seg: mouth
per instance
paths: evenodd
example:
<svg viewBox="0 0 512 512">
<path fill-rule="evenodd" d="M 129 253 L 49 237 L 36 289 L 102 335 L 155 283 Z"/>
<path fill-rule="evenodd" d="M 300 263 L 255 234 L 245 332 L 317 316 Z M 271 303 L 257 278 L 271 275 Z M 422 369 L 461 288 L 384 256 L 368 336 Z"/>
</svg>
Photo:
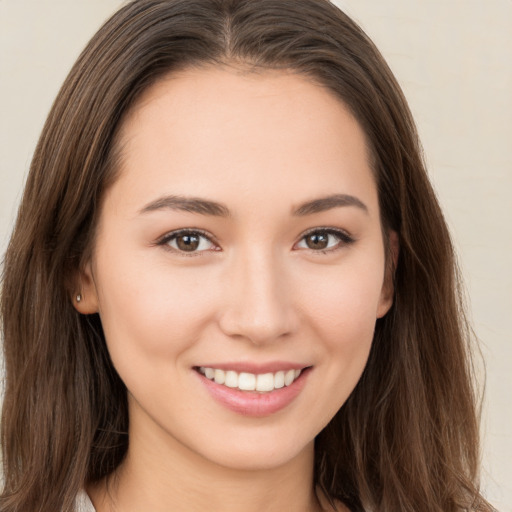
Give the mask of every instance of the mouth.
<svg viewBox="0 0 512 512">
<path fill-rule="evenodd" d="M 193 369 L 208 393 L 219 405 L 244 416 L 257 417 L 263 417 L 271 415 L 289 407 L 301 393 L 313 368 L 312 366 L 298 367 L 292 367 L 292 365 L 283 365 L 282 369 L 268 367 L 255 369 L 244 365 L 241 369 L 237 364 L 237 370 L 231 365 L 223 365 L 222 368 L 203 366 L 197 366 Z M 246 371 L 251 369 L 255 372 Z"/>
<path fill-rule="evenodd" d="M 302 372 L 308 368 L 281 370 L 275 372 L 259 373 L 239 372 L 232 370 L 225 370 L 217 368 L 205 367 L 195 367 L 196 371 L 215 383 L 226 387 L 243 391 L 249 391 L 261 393 L 268 393 L 291 385 L 298 379 Z"/>
</svg>

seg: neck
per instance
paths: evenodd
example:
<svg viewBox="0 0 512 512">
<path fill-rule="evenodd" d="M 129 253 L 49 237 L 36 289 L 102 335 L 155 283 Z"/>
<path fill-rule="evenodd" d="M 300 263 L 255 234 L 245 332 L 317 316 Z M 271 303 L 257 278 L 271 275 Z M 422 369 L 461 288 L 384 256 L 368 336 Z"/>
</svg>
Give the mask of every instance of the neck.
<svg viewBox="0 0 512 512">
<path fill-rule="evenodd" d="M 321 510 L 313 485 L 313 469 L 314 451 L 313 442 L 293 459 L 277 467 L 259 468 L 235 468 L 225 467 L 207 460 L 172 438 L 156 435 L 149 436 L 134 432 L 131 427 L 129 450 L 123 463 L 111 477 L 88 490 L 97 512 L 128 512 L 146 510 L 157 512 L 180 510 L 194 511 L 251 512 L 282 512 L 289 509 L 298 512 L 316 512 Z"/>
</svg>

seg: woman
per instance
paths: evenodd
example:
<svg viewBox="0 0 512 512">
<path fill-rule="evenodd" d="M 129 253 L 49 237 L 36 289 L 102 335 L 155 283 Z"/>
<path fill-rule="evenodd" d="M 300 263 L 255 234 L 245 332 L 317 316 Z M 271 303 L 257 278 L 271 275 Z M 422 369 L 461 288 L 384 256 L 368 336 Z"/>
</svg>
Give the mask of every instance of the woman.
<svg viewBox="0 0 512 512">
<path fill-rule="evenodd" d="M 459 298 L 453 252 L 446 226 L 424 169 L 414 125 L 400 89 L 376 48 L 349 18 L 325 0 L 136 0 L 123 7 L 93 38 L 70 73 L 52 109 L 37 148 L 5 263 L 2 303 L 7 379 L 2 424 L 5 483 L 0 510 L 156 510 L 268 510 L 435 511 L 492 510 L 478 492 L 478 437 L 467 330 Z"/>
</svg>

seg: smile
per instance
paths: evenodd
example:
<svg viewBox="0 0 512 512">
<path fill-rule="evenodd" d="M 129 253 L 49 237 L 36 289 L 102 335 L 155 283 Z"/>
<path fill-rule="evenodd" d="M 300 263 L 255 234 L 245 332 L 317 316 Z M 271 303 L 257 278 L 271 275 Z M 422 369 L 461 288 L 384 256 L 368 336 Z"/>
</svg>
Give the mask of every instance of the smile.
<svg viewBox="0 0 512 512">
<path fill-rule="evenodd" d="M 249 364 L 227 364 L 220 368 L 204 366 L 197 366 L 193 368 L 200 382 L 215 402 L 231 411 L 245 416 L 262 417 L 276 413 L 288 407 L 298 396 L 305 386 L 309 376 L 313 370 L 312 366 L 294 368 L 288 363 L 280 364 L 276 362 L 259 368 Z"/>
<path fill-rule="evenodd" d="M 215 382 L 217 384 L 225 386 L 229 388 L 236 388 L 242 391 L 254 391 L 262 393 L 269 392 L 291 385 L 300 375 L 302 370 L 298 369 L 283 370 L 272 373 L 256 374 L 244 372 L 238 372 L 231 370 L 227 370 L 205 367 L 199 367 L 198 371 L 208 379 Z"/>
</svg>

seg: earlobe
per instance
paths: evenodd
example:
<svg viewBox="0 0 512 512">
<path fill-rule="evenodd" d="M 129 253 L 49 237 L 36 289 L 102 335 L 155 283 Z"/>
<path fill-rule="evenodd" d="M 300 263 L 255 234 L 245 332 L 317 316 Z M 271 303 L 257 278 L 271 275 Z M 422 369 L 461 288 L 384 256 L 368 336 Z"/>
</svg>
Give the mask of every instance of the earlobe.
<svg viewBox="0 0 512 512">
<path fill-rule="evenodd" d="M 377 318 L 381 318 L 387 314 L 393 303 L 394 293 L 394 281 L 395 269 L 397 268 L 399 253 L 399 239 L 398 234 L 394 231 L 389 231 L 388 238 L 388 249 L 386 257 L 386 266 L 383 286 L 382 287 L 377 313 Z"/>
<path fill-rule="evenodd" d="M 76 287 L 72 297 L 72 301 L 75 308 L 79 313 L 87 315 L 99 312 L 97 292 L 90 263 L 87 263 L 85 267 L 78 272 L 78 276 L 76 280 Z"/>
</svg>

